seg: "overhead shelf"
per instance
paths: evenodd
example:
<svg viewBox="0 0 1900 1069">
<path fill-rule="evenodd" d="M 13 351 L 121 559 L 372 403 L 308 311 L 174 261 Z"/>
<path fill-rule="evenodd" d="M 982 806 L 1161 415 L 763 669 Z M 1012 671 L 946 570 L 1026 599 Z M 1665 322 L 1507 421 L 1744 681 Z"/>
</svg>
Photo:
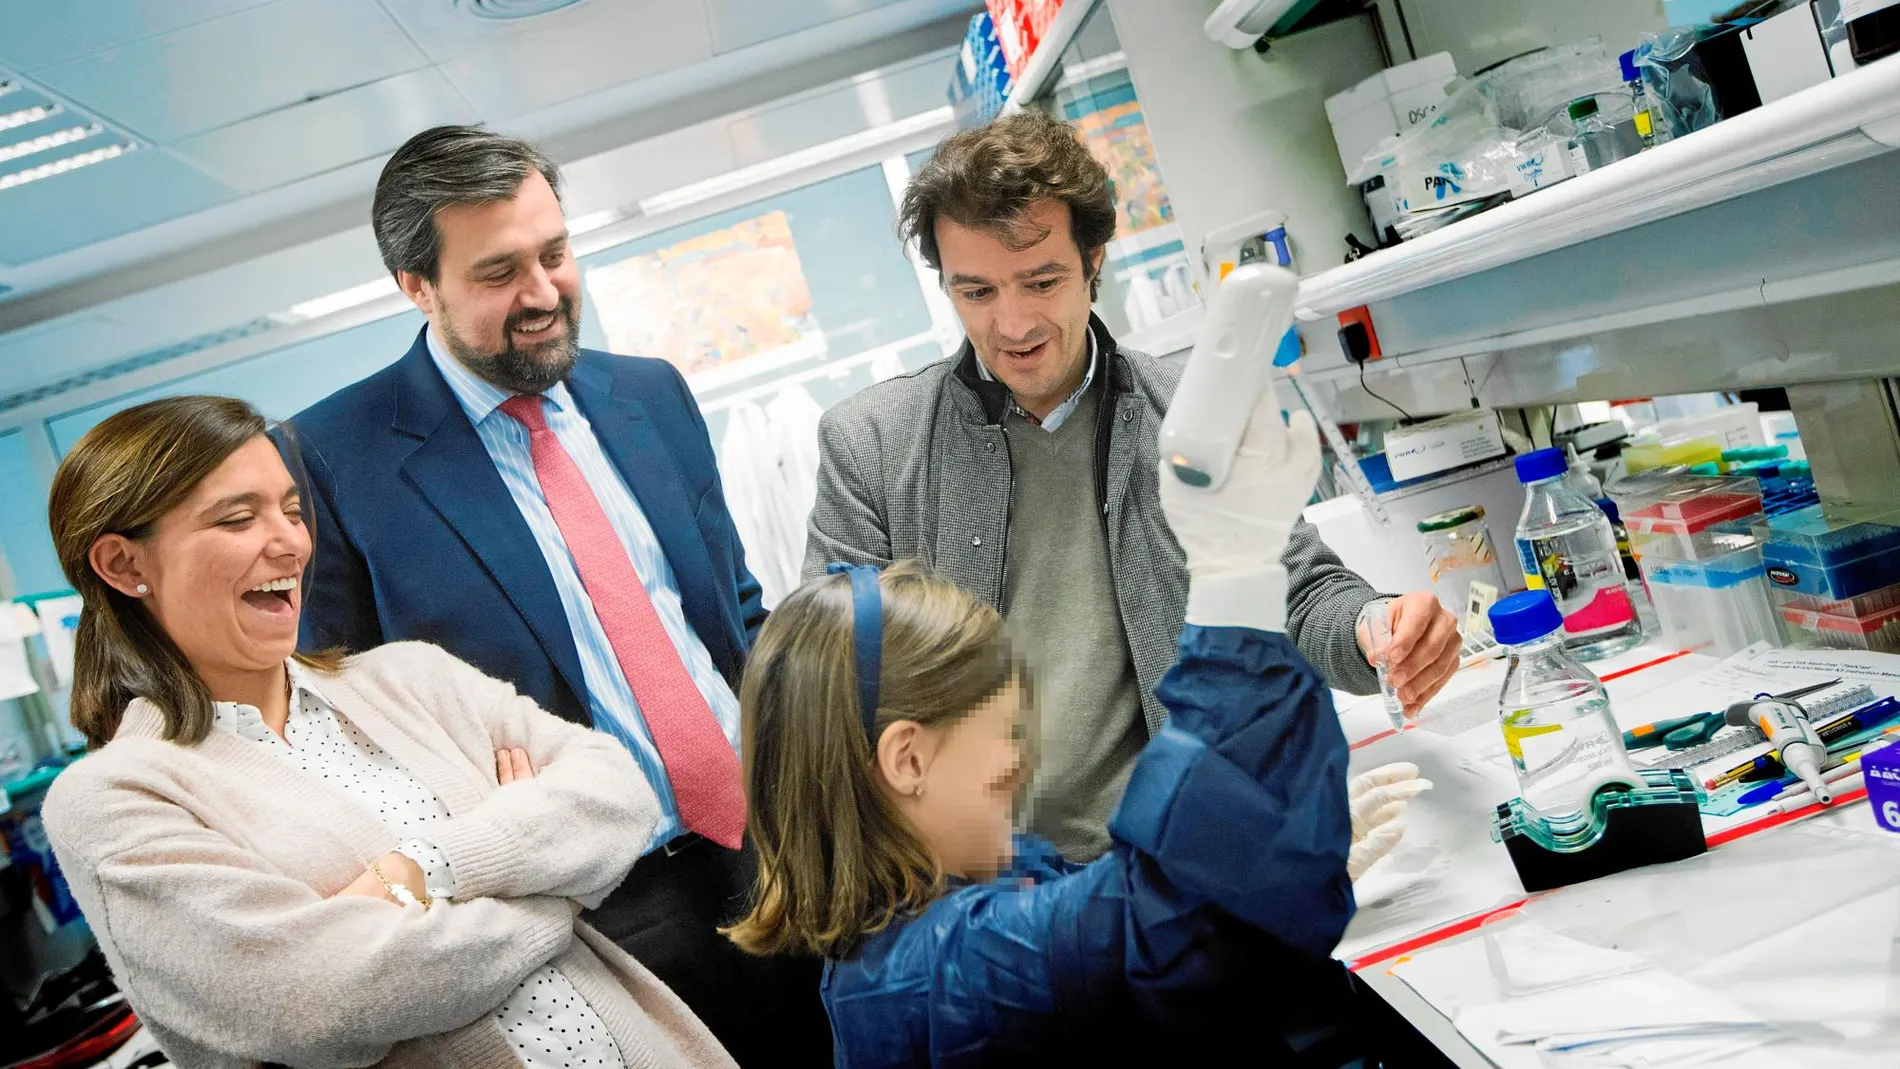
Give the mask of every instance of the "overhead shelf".
<svg viewBox="0 0 1900 1069">
<path fill-rule="evenodd" d="M 1060 61 L 1096 4 L 1099 0 L 1066 0 L 1059 9 L 1048 30 L 1014 81 L 1002 111 L 1003 116 L 1018 113 L 1031 101 L 1037 98 L 1051 83 Z"/>
<path fill-rule="evenodd" d="M 1887 59 L 1579 177 L 1302 281 L 1296 313 L 1303 319 L 1318 320 L 1355 307 L 1385 301 L 1855 163 L 1900 147 L 1900 58 Z"/>
</svg>

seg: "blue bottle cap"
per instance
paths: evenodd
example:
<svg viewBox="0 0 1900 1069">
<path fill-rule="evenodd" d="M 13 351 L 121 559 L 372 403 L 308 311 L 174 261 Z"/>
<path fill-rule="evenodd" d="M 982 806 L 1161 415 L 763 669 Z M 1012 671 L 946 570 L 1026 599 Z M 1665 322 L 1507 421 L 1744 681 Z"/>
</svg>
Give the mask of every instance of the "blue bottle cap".
<svg viewBox="0 0 1900 1069">
<path fill-rule="evenodd" d="M 1563 620 L 1560 610 L 1547 591 L 1527 590 L 1508 596 L 1495 603 L 1488 612 L 1494 635 L 1498 642 L 1505 645 L 1521 645 L 1541 638 L 1561 628 Z"/>
<path fill-rule="evenodd" d="M 1605 497 L 1596 500 L 1594 503 L 1602 510 L 1613 525 L 1621 523 L 1620 516 L 1620 511 L 1612 499 Z"/>
<path fill-rule="evenodd" d="M 1619 55 L 1619 63 L 1622 80 L 1626 82 L 1638 80 L 1641 76 L 1636 63 L 1636 50 L 1633 49 Z"/>
<path fill-rule="evenodd" d="M 1563 475 L 1568 471 L 1567 455 L 1561 449 L 1547 448 L 1520 455 L 1515 460 L 1516 473 L 1520 483 L 1527 484 Z"/>
</svg>

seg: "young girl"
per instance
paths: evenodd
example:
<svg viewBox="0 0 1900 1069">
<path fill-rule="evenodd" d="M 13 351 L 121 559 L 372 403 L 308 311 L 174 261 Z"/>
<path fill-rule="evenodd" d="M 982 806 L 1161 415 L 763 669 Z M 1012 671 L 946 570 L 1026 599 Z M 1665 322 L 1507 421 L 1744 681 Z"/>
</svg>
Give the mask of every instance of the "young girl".
<svg viewBox="0 0 1900 1069">
<path fill-rule="evenodd" d="M 1144 749 L 1111 825 L 1112 851 L 1086 867 L 1067 865 L 1042 841 L 1012 834 L 1014 805 L 1031 772 L 1031 674 L 1010 649 L 997 613 L 913 565 L 844 570 L 795 591 L 767 621 L 747 667 L 742 700 L 751 831 L 761 864 L 752 908 L 728 933 L 752 953 L 812 952 L 828 959 L 823 988 L 838 1066 L 965 1065 L 1102 1054 L 1118 1065 L 1139 1049 L 1174 1055 L 1244 1042 L 1251 1062 L 1266 1065 L 1343 1063 L 1311 1048 L 1313 1003 L 1342 1004 L 1347 978 L 1329 955 L 1352 913 L 1345 745 L 1325 684 L 1286 637 L 1281 547 L 1318 471 L 1317 437 L 1303 412 L 1289 428 L 1263 403 L 1228 481 L 1218 492 L 1188 490 L 1163 471 L 1163 505 L 1190 564 L 1190 595 L 1178 662 L 1158 688 L 1172 720 Z"/>
</svg>

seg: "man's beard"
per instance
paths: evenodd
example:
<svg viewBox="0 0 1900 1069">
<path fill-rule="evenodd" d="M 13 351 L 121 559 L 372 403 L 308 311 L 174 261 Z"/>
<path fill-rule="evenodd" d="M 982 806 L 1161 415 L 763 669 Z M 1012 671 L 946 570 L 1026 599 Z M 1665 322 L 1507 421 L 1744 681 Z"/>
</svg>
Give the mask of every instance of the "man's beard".
<svg viewBox="0 0 1900 1069">
<path fill-rule="evenodd" d="M 518 394 L 539 394 L 564 379 L 576 362 L 578 355 L 579 309 L 576 303 L 563 296 L 556 311 L 566 328 L 562 336 L 525 349 L 513 345 L 514 330 L 522 322 L 543 317 L 547 310 L 532 309 L 520 311 L 510 316 L 504 324 L 505 349 L 498 353 L 485 352 L 466 342 L 445 322 L 442 332 L 444 342 L 454 357 L 476 375 L 499 388 Z"/>
</svg>

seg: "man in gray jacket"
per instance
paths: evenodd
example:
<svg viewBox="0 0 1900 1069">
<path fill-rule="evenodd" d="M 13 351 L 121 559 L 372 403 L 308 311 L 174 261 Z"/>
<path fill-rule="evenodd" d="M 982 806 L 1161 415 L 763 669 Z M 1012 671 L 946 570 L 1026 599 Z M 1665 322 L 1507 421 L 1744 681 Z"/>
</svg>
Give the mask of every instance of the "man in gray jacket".
<svg viewBox="0 0 1900 1069">
<path fill-rule="evenodd" d="M 1067 125 L 1042 115 L 1024 114 L 954 135 L 941 145 L 906 189 L 900 227 L 940 275 L 968 335 L 961 352 L 944 361 L 864 390 L 828 411 L 820 423 L 821 464 L 803 571 L 810 579 L 832 561 L 879 564 L 915 558 L 1006 614 L 1017 639 L 1034 659 L 1043 744 L 1029 824 L 1075 861 L 1091 860 L 1109 845 L 1105 826 L 1141 748 L 1166 717 L 1154 689 L 1174 660 L 1187 594 L 1186 565 L 1159 506 L 1156 438 L 1180 372 L 1152 357 L 1121 348 L 1089 310 L 1117 215 L 1107 175 Z M 1334 686 L 1357 694 L 1377 689 L 1355 628 L 1362 610 L 1381 599 L 1301 522 L 1286 548 L 1288 634 Z M 1455 623 L 1427 591 L 1379 605 L 1394 625 L 1392 677 L 1409 708 L 1422 705 L 1456 669 L 1459 644 Z"/>
</svg>

